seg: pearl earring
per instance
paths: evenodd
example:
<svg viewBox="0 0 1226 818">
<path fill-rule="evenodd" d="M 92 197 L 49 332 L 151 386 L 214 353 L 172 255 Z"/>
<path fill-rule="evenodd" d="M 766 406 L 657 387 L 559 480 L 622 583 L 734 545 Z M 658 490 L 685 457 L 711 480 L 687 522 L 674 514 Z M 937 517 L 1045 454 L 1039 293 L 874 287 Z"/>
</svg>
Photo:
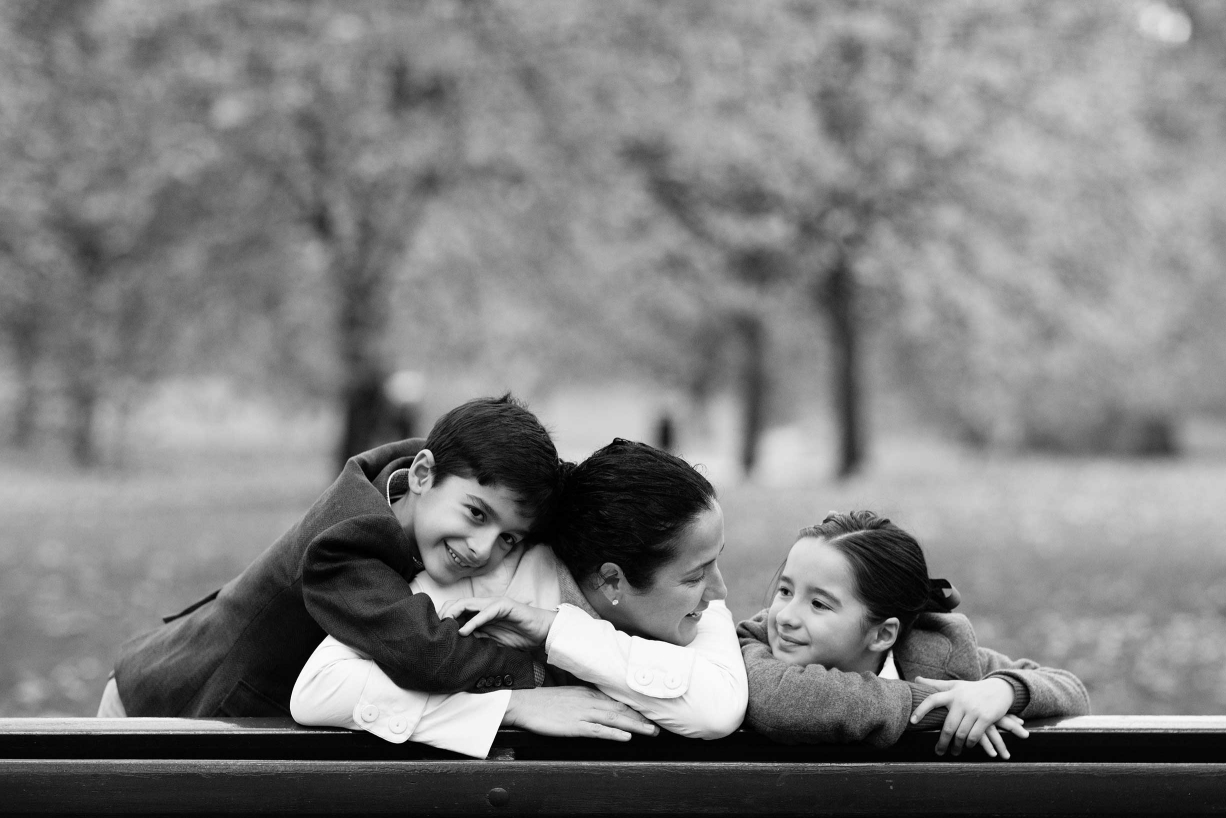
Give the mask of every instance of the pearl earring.
<svg viewBox="0 0 1226 818">
<path fill-rule="evenodd" d="M 619 598 L 616 598 L 612 600 L 612 605 L 615 606 L 619 604 L 620 600 Z"/>
</svg>

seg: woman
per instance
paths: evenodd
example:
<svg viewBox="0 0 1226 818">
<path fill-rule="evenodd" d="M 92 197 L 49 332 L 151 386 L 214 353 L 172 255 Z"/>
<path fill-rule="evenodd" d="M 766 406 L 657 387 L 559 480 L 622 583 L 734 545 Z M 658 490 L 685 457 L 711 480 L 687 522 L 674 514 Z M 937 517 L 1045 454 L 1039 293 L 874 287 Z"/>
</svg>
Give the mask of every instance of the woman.
<svg viewBox="0 0 1226 818">
<path fill-rule="evenodd" d="M 562 490 L 554 548 L 532 547 L 494 574 L 444 587 L 432 586 L 428 578 L 414 580 L 414 589 L 431 594 L 442 615 L 462 616 L 478 611 L 461 632 L 477 632 L 519 647 L 543 647 L 548 664 L 598 688 L 565 686 L 472 694 L 430 695 L 396 688 L 372 661 L 328 637 L 303 669 L 290 702 L 298 722 L 369 730 L 391 741 L 414 740 L 480 757 L 485 755 L 499 726 L 517 726 L 548 734 L 583 735 L 628 741 L 631 733 L 654 734 L 656 724 L 685 736 L 718 738 L 740 727 L 747 700 L 747 681 L 731 617 L 724 603 L 726 589 L 716 561 L 724 543 L 722 511 L 709 482 L 685 461 L 648 445 L 617 439 L 572 469 Z"/>
</svg>

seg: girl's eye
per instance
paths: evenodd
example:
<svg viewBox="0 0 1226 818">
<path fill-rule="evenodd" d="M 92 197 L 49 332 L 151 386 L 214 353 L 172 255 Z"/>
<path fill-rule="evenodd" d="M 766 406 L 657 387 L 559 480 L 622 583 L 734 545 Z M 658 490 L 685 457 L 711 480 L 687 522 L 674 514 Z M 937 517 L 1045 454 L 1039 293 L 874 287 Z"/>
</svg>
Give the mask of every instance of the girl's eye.
<svg viewBox="0 0 1226 818">
<path fill-rule="evenodd" d="M 504 533 L 501 537 L 503 543 L 509 547 L 515 546 L 518 542 L 517 538 L 512 534 L 508 533 Z"/>
<path fill-rule="evenodd" d="M 828 608 L 821 600 L 815 599 L 811 602 L 812 607 L 818 610 L 824 610 Z"/>
<path fill-rule="evenodd" d="M 790 597 L 791 591 L 787 588 L 780 586 L 776 592 L 776 596 L 785 598 Z"/>
</svg>

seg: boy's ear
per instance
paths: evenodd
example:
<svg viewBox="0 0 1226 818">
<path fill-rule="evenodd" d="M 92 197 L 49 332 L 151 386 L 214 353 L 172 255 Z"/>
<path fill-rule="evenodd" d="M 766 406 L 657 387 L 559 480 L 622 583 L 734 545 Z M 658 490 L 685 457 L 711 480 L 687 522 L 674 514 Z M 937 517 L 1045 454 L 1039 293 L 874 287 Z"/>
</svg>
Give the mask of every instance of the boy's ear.
<svg viewBox="0 0 1226 818">
<path fill-rule="evenodd" d="M 427 449 L 421 449 L 414 458 L 409 468 L 409 490 L 414 494 L 420 495 L 433 486 L 433 482 L 435 461 L 432 452 Z"/>
<path fill-rule="evenodd" d="M 890 617 L 871 629 L 869 640 L 868 649 L 873 652 L 884 653 L 892 648 L 897 640 L 900 629 L 900 623 L 897 617 Z"/>
<path fill-rule="evenodd" d="M 606 562 L 601 565 L 597 572 L 597 587 L 611 604 L 618 604 L 622 593 L 621 584 L 624 577 L 621 569 L 616 563 Z"/>
</svg>

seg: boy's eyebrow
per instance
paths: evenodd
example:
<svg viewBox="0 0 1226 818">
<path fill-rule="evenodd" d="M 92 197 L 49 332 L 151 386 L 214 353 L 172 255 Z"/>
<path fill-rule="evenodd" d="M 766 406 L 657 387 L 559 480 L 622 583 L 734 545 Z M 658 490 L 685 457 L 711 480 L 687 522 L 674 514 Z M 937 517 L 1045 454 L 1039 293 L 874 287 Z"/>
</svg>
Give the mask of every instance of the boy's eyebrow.
<svg viewBox="0 0 1226 818">
<path fill-rule="evenodd" d="M 468 494 L 467 496 L 471 502 L 475 505 L 486 515 L 487 519 L 497 524 L 501 524 L 502 521 L 495 509 L 479 496 Z M 528 529 L 524 529 L 516 532 L 522 536 L 526 536 Z"/>
<path fill-rule="evenodd" d="M 486 502 L 482 498 L 468 493 L 469 500 L 481 510 L 486 516 L 489 519 L 497 523 L 502 521 L 496 511 Z"/>
</svg>

